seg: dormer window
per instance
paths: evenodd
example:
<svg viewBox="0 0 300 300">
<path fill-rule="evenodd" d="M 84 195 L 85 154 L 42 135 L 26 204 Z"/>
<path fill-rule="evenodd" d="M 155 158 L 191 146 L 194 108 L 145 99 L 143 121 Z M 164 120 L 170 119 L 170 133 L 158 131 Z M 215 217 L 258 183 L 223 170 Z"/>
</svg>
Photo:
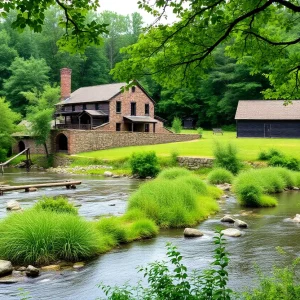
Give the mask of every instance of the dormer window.
<svg viewBox="0 0 300 300">
<path fill-rule="evenodd" d="M 136 89 L 136 87 L 134 86 L 130 89 L 132 89 L 132 93 L 134 93 Z"/>
</svg>

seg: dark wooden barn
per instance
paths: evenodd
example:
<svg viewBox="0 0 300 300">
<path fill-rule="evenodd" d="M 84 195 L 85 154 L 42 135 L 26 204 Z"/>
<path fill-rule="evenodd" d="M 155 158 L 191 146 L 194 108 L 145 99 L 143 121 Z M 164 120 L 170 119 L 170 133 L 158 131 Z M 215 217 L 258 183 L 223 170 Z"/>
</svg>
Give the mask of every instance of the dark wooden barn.
<svg viewBox="0 0 300 300">
<path fill-rule="evenodd" d="M 293 100 L 291 104 L 285 105 L 283 100 L 243 100 L 239 101 L 235 117 L 237 126 L 237 137 L 251 137 L 274 138 L 300 138 L 300 100 Z"/>
<path fill-rule="evenodd" d="M 195 128 L 194 124 L 195 122 L 193 118 L 189 117 L 185 118 L 183 120 L 183 128 L 186 129 L 193 129 Z"/>
</svg>

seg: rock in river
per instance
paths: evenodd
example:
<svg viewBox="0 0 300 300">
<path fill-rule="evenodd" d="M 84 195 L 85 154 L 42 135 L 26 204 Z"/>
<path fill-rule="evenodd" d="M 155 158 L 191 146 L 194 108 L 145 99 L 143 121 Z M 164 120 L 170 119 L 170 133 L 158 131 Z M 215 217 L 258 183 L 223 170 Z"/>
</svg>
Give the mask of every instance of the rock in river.
<svg viewBox="0 0 300 300">
<path fill-rule="evenodd" d="M 46 266 L 40 268 L 44 271 L 59 271 L 61 267 L 59 266 L 61 265 L 50 265 Z"/>
<path fill-rule="evenodd" d="M 237 219 L 236 219 L 234 223 L 235 226 L 241 228 L 248 228 L 248 224 L 245 222 L 241 220 Z"/>
<path fill-rule="evenodd" d="M 300 214 L 296 214 L 296 215 L 292 220 L 293 222 L 300 223 Z"/>
<path fill-rule="evenodd" d="M 203 236 L 203 234 L 200 230 L 192 228 L 185 228 L 184 232 L 184 236 L 187 237 L 199 237 Z"/>
<path fill-rule="evenodd" d="M 7 208 L 7 210 L 11 210 L 15 211 L 17 210 L 21 210 L 21 207 L 18 201 L 14 200 L 11 200 L 7 202 L 6 210 Z"/>
<path fill-rule="evenodd" d="M 12 265 L 10 261 L 2 260 L 0 260 L 0 277 L 7 275 L 12 273 L 13 269 Z"/>
<path fill-rule="evenodd" d="M 227 228 L 229 229 L 222 230 L 221 233 L 222 233 L 226 236 L 235 237 L 237 237 L 241 236 L 241 231 L 240 231 L 237 229 L 231 228 Z"/>
<path fill-rule="evenodd" d="M 235 222 L 235 218 L 234 220 L 230 215 L 226 215 L 220 220 L 221 222 L 234 223 Z"/>
<path fill-rule="evenodd" d="M 109 171 L 105 171 L 103 175 L 106 177 L 112 177 L 113 175 L 113 173 Z"/>
<path fill-rule="evenodd" d="M 29 277 L 35 277 L 39 276 L 39 274 L 40 270 L 37 268 L 31 265 L 29 265 L 26 270 L 26 275 Z"/>
</svg>

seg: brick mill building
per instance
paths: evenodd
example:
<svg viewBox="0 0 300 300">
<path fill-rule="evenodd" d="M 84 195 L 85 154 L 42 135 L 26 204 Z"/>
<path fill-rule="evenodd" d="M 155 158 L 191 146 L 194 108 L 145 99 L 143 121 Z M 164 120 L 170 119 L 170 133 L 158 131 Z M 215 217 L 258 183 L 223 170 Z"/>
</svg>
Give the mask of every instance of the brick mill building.
<svg viewBox="0 0 300 300">
<path fill-rule="evenodd" d="M 148 94 L 138 82 L 127 91 L 122 92 L 122 88 L 126 86 L 126 83 L 116 83 L 84 87 L 78 89 L 71 93 L 71 69 L 63 68 L 61 71 L 61 102 L 57 104 L 57 108 L 55 116 L 63 116 L 62 123 L 58 124 L 56 128 L 65 129 L 79 129 L 90 130 L 140 132 L 167 133 L 171 132 L 164 128 L 162 121 L 155 118 L 154 109 L 155 102 Z"/>
<path fill-rule="evenodd" d="M 155 116 L 155 102 L 138 82 L 128 90 L 122 91 L 122 87 L 125 87 L 126 83 L 116 83 L 92 86 L 88 87 L 83 87 L 71 92 L 71 69 L 63 68 L 61 71 L 61 99 L 56 106 L 54 125 L 49 142 L 49 148 L 51 153 L 62 152 L 69 154 L 119 147 L 129 146 L 159 144 L 191 140 L 199 138 L 199 135 L 194 134 L 175 134 L 164 127 L 163 120 Z M 29 135 L 23 137 L 21 133 L 17 138 L 17 142 L 13 147 L 13 152 L 16 153 L 22 148 L 26 147 L 31 147 L 31 153 L 41 153 L 44 151 L 42 146 L 37 146 L 34 142 L 34 138 Z"/>
</svg>

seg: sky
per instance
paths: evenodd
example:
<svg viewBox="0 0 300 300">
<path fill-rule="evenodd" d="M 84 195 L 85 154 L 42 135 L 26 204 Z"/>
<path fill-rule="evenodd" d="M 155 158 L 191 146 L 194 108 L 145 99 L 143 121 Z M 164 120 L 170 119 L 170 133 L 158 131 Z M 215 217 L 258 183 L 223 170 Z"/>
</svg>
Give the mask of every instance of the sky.
<svg viewBox="0 0 300 300">
<path fill-rule="evenodd" d="M 145 24 L 149 25 L 154 22 L 155 18 L 150 14 L 141 9 L 138 8 L 138 3 L 137 5 L 138 0 L 100 0 L 100 11 L 106 10 L 113 11 L 119 14 L 125 15 L 130 14 L 134 12 L 137 12 L 141 14 L 145 23 Z M 173 20 L 169 17 L 168 16 L 169 22 L 175 20 L 174 19 L 173 17 Z"/>
</svg>

